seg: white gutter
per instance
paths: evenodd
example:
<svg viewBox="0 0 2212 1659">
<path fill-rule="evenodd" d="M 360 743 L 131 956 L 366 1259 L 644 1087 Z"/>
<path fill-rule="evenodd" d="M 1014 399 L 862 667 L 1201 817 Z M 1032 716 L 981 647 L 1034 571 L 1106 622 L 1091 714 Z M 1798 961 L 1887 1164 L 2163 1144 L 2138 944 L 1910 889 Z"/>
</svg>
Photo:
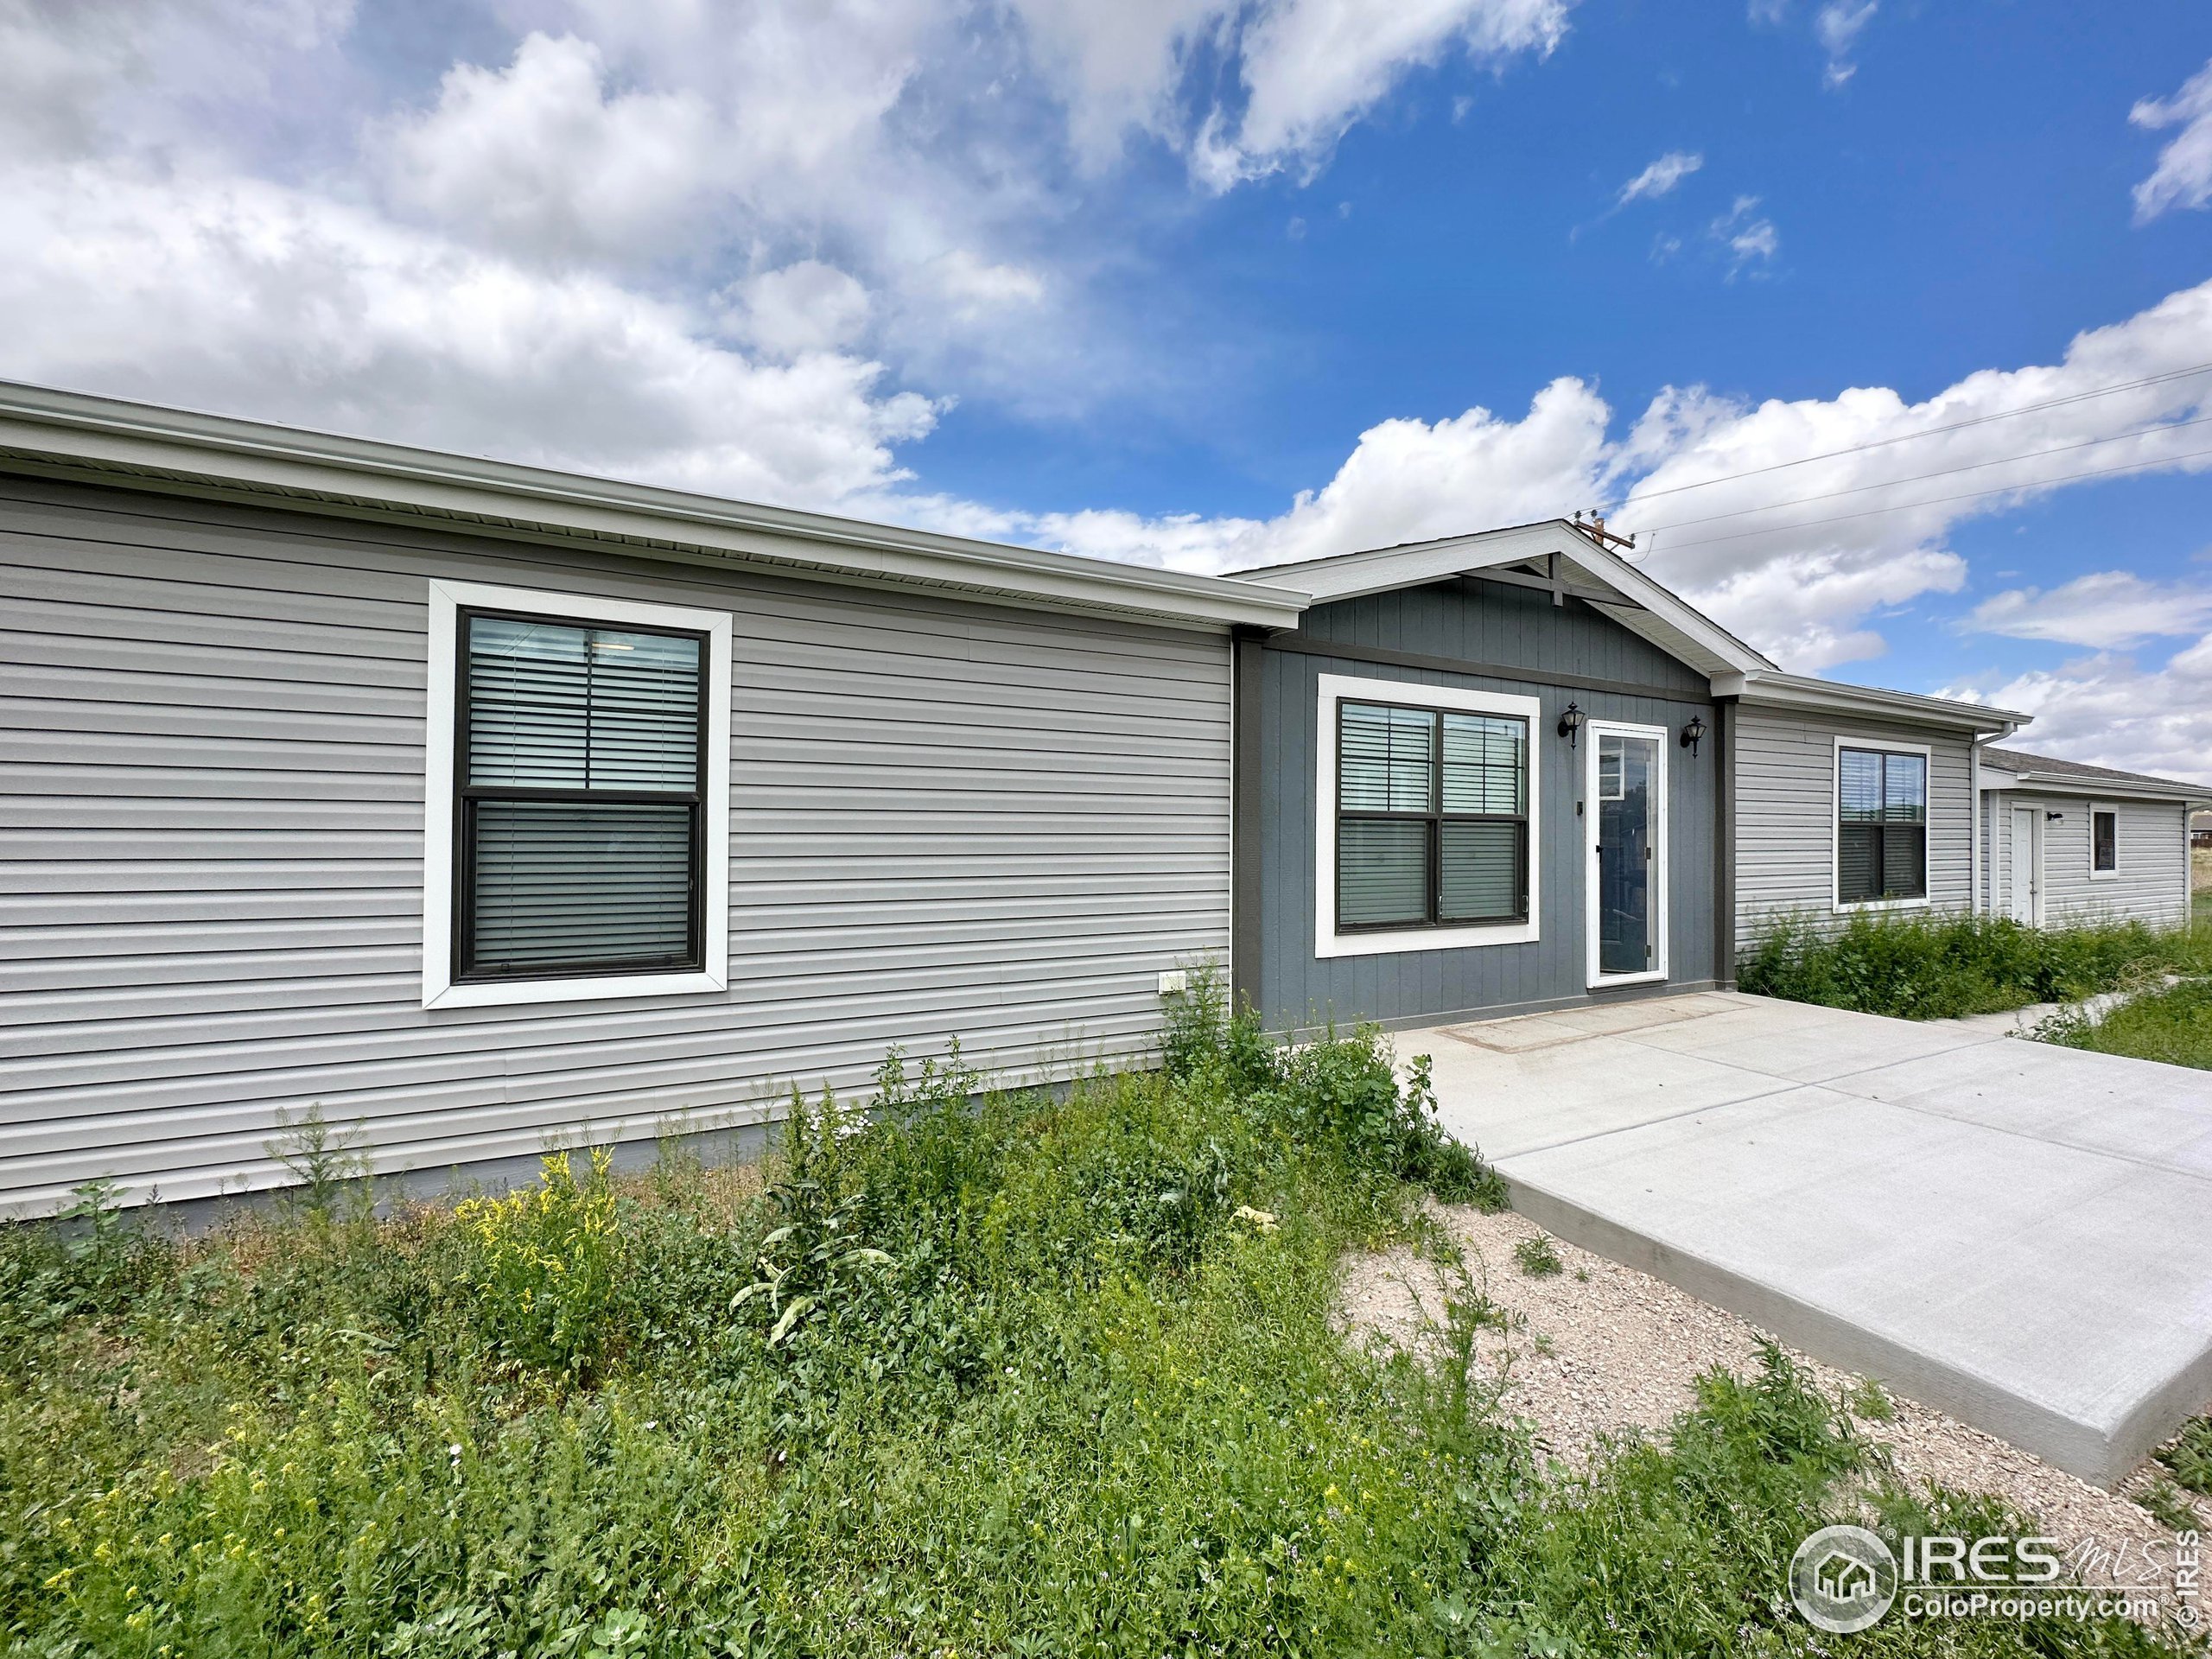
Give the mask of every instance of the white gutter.
<svg viewBox="0 0 2212 1659">
<path fill-rule="evenodd" d="M 1186 626 L 1293 626 L 1309 601 L 1298 591 L 877 524 L 502 462 L 0 381 L 0 470 L 92 479 L 105 486 L 251 498 L 260 505 L 387 518 L 457 521 L 491 533 L 608 543 L 634 555 L 780 566 L 812 574 L 944 588 L 1053 608 L 1115 612 Z"/>
<path fill-rule="evenodd" d="M 1763 671 L 1740 674 L 1713 675 L 1711 686 L 1715 696 L 1733 696 L 1751 704 L 1937 725 L 2000 737 L 2010 735 L 2033 720 L 2027 713 L 1904 692 L 1869 688 L 1775 671 Z"/>
</svg>

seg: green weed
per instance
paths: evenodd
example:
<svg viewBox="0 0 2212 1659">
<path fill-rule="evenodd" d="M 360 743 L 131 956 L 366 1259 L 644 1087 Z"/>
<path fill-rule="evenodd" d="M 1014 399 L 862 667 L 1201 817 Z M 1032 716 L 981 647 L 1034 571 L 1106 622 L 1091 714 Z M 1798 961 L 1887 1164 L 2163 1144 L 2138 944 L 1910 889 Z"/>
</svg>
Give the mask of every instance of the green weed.
<svg viewBox="0 0 2212 1659">
<path fill-rule="evenodd" d="M 2036 930 L 2002 917 L 1927 912 L 1856 913 L 1840 929 L 1801 916 L 1778 918 L 1738 961 L 1738 984 L 1749 993 L 1905 1018 L 1948 1018 L 2087 997 L 2156 971 L 2212 972 L 2212 932 L 2201 928 L 2158 931 L 2139 922 L 2086 923 Z"/>
</svg>

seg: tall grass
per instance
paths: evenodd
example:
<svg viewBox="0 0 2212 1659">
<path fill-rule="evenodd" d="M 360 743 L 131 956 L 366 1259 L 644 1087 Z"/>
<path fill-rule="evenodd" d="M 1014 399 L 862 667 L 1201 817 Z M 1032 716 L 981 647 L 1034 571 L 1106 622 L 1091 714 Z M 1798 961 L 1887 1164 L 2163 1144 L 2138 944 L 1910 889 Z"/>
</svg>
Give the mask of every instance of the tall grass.
<svg viewBox="0 0 2212 1659">
<path fill-rule="evenodd" d="M 1482 1198 L 1490 1172 L 1446 1143 L 1372 1031 L 1282 1055 L 1198 998 L 1158 1075 L 1094 1078 L 1065 1097 L 982 1096 L 960 1065 L 887 1065 L 869 1115 L 824 1103 L 794 1110 L 785 1154 L 757 1177 L 670 1158 L 646 1180 L 556 1159 L 540 1185 L 511 1197 L 377 1217 L 356 1204 L 250 1220 L 188 1245 L 118 1217 L 93 1193 L 77 1226 L 0 1232 L 0 1650 L 13 1655 L 666 1656 L 1700 1653 L 1814 1650 L 1777 1592 L 1796 1538 L 1853 1501 L 1836 1484 L 1866 1460 L 1834 1414 L 1775 1357 L 1758 1379 L 1707 1378 L 1700 1403 L 1664 1444 L 1631 1446 L 1580 1483 L 1553 1484 L 1521 1428 L 1496 1418 L 1466 1343 L 1439 1366 L 1349 1345 L 1334 1323 L 1338 1262 L 1349 1247 L 1424 1236 L 1418 1203 L 1437 1185 Z M 1930 1630 L 1900 1624 L 1859 1641 L 1870 1651 L 2012 1652 L 2021 1627 Z M 2114 1651 L 2146 1650 L 2142 1633 L 2116 1624 L 2092 1632 Z M 2053 1652 L 2079 1630 L 2036 1625 L 2027 1637 Z"/>
<path fill-rule="evenodd" d="M 1948 1018 L 2087 997 L 2160 972 L 2212 973 L 2212 928 L 2157 930 L 2138 921 L 2078 923 L 2037 929 L 2000 917 L 1926 912 L 1857 913 L 1839 929 L 1802 916 L 1781 916 L 1738 960 L 1738 984 L 1749 993 L 1912 1019 Z"/>
</svg>

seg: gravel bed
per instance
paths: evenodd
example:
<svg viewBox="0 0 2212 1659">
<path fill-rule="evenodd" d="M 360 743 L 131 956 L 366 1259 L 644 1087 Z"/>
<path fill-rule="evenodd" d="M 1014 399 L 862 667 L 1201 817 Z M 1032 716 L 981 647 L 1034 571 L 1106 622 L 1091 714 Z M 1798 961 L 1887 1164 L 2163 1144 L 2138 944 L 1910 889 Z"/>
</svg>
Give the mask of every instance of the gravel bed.
<svg viewBox="0 0 2212 1659">
<path fill-rule="evenodd" d="M 1637 1430 L 1654 1436 L 1694 1402 L 1693 1379 L 1716 1365 L 1743 1373 L 1754 1366 L 1764 1332 L 1748 1322 L 1650 1276 L 1553 1238 L 1562 1272 L 1538 1278 L 1522 1271 L 1513 1252 L 1523 1240 L 1549 1236 L 1518 1214 L 1484 1215 L 1468 1207 L 1436 1206 L 1433 1212 L 1460 1247 L 1472 1284 L 1508 1316 L 1506 1331 L 1484 1330 L 1478 1345 L 1481 1363 L 1502 1387 L 1500 1408 L 1532 1424 L 1540 1448 L 1567 1471 L 1586 1470 L 1607 1438 Z M 1996 1495 L 2032 1516 L 2068 1550 L 2090 1538 L 2112 1554 L 2114 1570 L 2088 1581 L 2135 1582 L 2172 1554 L 2175 1534 L 2129 1497 L 2158 1478 L 2157 1465 L 2145 1463 L 2116 1494 L 2088 1484 L 2003 1441 L 1888 1390 L 1893 1414 L 1887 1421 L 1853 1416 L 1860 1430 L 1887 1448 L 1897 1474 L 1912 1484 Z M 1400 1249 L 1348 1262 L 1340 1307 L 1348 1329 L 1391 1345 L 1431 1353 L 1454 1275 L 1409 1249 Z M 1861 1380 L 1789 1350 L 1815 1385 L 1832 1399 L 1846 1400 Z M 2201 1527 L 2212 1530 L 2212 1503 L 2196 1499 Z M 2177 1500 L 2191 1497 L 2167 1483 Z"/>
</svg>

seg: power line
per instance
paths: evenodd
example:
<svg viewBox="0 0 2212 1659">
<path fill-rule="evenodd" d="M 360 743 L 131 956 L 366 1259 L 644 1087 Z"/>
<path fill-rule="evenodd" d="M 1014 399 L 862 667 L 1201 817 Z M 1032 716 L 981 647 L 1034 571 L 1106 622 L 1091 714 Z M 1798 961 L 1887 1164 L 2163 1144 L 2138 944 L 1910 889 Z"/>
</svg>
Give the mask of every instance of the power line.
<svg viewBox="0 0 2212 1659">
<path fill-rule="evenodd" d="M 2180 422 L 2169 423 L 2120 434 L 1927 473 L 1778 501 L 1694 519 L 1638 528 L 1656 535 L 1660 531 L 1694 526 L 1787 507 L 1967 473 L 2184 429 L 2212 423 L 2212 415 Z M 2031 481 L 2016 487 L 2031 488 L 2036 485 Z"/>
<path fill-rule="evenodd" d="M 1722 476 L 1634 494 L 1624 505 L 1704 487 L 1929 436 L 1963 429 L 1987 423 L 2212 371 L 2211 362 L 2028 404 L 1937 427 L 1903 434 Z"/>
<path fill-rule="evenodd" d="M 2043 488 L 2065 483 L 2103 477 L 2212 456 L 2212 449 L 2206 449 L 2023 483 L 1817 518 L 1796 524 L 1765 527 L 1668 545 L 1670 553 L 1758 536 L 1774 535 L 1820 527 L 1827 524 L 1870 516 Z"/>
</svg>

